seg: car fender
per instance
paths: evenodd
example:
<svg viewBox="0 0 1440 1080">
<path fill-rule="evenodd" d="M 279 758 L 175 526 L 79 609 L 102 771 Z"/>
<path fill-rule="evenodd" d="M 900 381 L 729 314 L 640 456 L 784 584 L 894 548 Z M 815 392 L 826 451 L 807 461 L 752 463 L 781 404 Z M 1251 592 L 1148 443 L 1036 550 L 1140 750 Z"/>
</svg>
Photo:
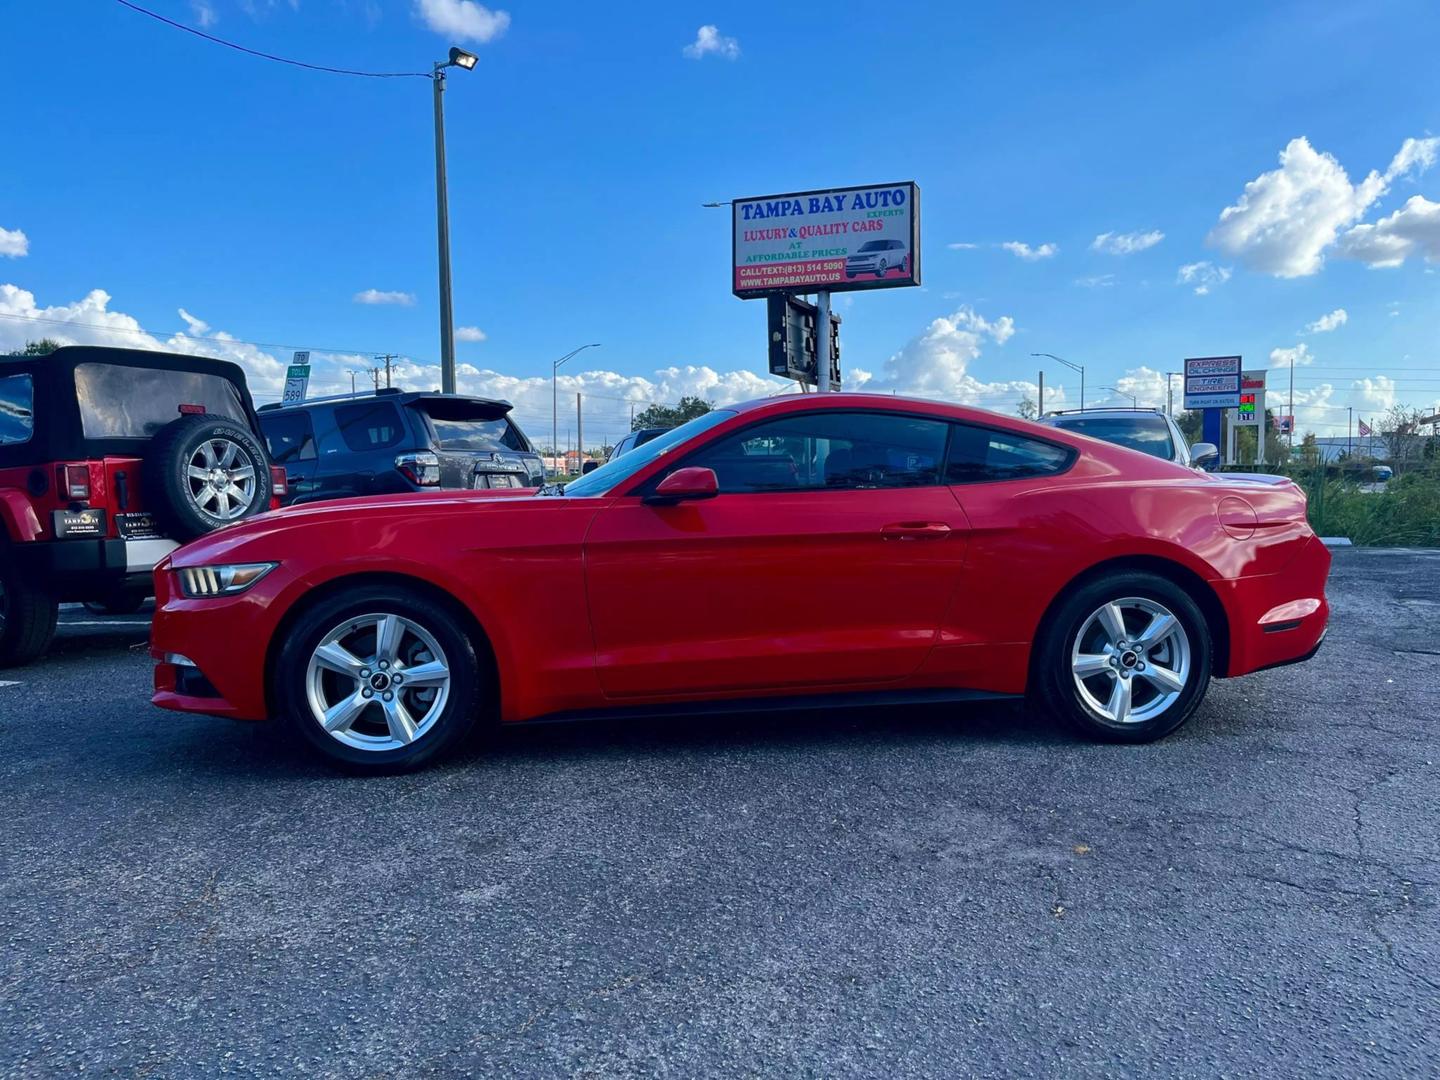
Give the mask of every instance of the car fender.
<svg viewBox="0 0 1440 1080">
<path fill-rule="evenodd" d="M 0 489 L 0 521 L 3 525 L 6 537 L 13 542 L 25 542 L 37 540 L 42 536 L 43 531 L 41 523 L 26 493 L 13 489 Z"/>
</svg>

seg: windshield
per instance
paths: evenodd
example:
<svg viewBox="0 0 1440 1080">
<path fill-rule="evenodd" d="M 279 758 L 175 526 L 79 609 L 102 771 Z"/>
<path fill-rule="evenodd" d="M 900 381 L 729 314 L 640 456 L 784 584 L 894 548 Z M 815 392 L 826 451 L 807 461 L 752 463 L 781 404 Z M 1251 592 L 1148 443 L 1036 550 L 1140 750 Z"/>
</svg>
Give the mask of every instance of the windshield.
<svg viewBox="0 0 1440 1080">
<path fill-rule="evenodd" d="M 1167 460 L 1176 460 L 1176 454 L 1168 423 L 1160 416 L 1136 416 L 1132 417 L 1058 417 L 1053 422 L 1058 427 Z"/>
<path fill-rule="evenodd" d="M 859 250 L 861 252 L 872 252 L 886 249 L 886 245 L 884 241 L 870 241 L 863 244 Z"/>
<path fill-rule="evenodd" d="M 565 485 L 562 494 L 566 497 L 592 497 L 606 493 L 682 443 L 736 415 L 733 410 L 714 410 L 665 432 L 644 445 L 612 459 L 587 475 Z"/>
</svg>

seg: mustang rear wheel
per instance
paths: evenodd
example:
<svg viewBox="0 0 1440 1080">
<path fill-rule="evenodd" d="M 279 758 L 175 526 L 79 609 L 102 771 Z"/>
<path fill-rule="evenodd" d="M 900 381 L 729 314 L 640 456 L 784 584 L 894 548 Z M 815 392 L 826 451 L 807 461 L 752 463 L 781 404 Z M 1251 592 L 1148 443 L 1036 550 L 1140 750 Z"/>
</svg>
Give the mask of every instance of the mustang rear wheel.
<svg viewBox="0 0 1440 1080">
<path fill-rule="evenodd" d="M 473 645 L 451 612 L 423 595 L 402 588 L 372 587 L 359 589 L 321 603 L 300 617 L 282 644 L 274 696 L 289 721 L 310 744 L 335 762 L 364 771 L 391 771 L 418 766 L 459 741 L 474 724 L 482 679 Z"/>
<path fill-rule="evenodd" d="M 1211 642 L 1203 614 L 1188 593 L 1167 579 L 1147 573 L 1118 573 L 1093 581 L 1066 598 L 1041 634 L 1031 689 L 1042 707 L 1085 735 L 1110 741 L 1145 742 L 1157 739 L 1181 726 L 1202 702 L 1211 676 Z"/>
</svg>

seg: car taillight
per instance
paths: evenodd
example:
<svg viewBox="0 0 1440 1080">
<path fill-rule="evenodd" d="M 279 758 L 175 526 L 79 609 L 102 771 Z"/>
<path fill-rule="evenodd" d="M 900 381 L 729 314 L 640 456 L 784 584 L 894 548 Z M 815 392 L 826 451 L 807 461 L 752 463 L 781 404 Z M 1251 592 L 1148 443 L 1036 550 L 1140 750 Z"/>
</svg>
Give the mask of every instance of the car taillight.
<svg viewBox="0 0 1440 1080">
<path fill-rule="evenodd" d="M 409 480 L 418 486 L 440 486 L 440 461 L 437 455 L 427 452 L 400 454 L 395 460 L 395 467 Z"/>
<path fill-rule="evenodd" d="M 288 493 L 288 475 L 283 467 L 271 465 L 270 469 L 272 485 L 272 496 L 277 499 L 283 499 Z"/>
<path fill-rule="evenodd" d="M 80 501 L 89 500 L 91 493 L 89 467 L 84 465 L 65 465 L 63 469 L 63 487 L 67 499 Z"/>
</svg>

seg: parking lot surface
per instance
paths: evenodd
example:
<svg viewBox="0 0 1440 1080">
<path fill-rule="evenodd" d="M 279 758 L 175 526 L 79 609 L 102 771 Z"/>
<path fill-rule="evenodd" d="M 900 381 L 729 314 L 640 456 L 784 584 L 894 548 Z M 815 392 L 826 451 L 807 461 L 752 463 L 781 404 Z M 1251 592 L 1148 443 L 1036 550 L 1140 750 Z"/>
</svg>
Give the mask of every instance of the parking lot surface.
<svg viewBox="0 0 1440 1080">
<path fill-rule="evenodd" d="M 1440 552 L 1337 551 L 1331 636 L 1315 662 L 1217 684 L 1190 726 L 1155 746 L 1083 744 L 1012 707 L 934 708 L 509 730 L 428 772 L 376 780 L 337 776 L 271 727 L 165 714 L 149 707 L 144 617 L 108 619 L 69 608 L 56 653 L 32 667 L 0 673 L 0 892 L 5 944 L 0 965 L 0 1074 L 429 1076 L 452 1075 L 1434 1075 L 1440 1039 Z"/>
</svg>

